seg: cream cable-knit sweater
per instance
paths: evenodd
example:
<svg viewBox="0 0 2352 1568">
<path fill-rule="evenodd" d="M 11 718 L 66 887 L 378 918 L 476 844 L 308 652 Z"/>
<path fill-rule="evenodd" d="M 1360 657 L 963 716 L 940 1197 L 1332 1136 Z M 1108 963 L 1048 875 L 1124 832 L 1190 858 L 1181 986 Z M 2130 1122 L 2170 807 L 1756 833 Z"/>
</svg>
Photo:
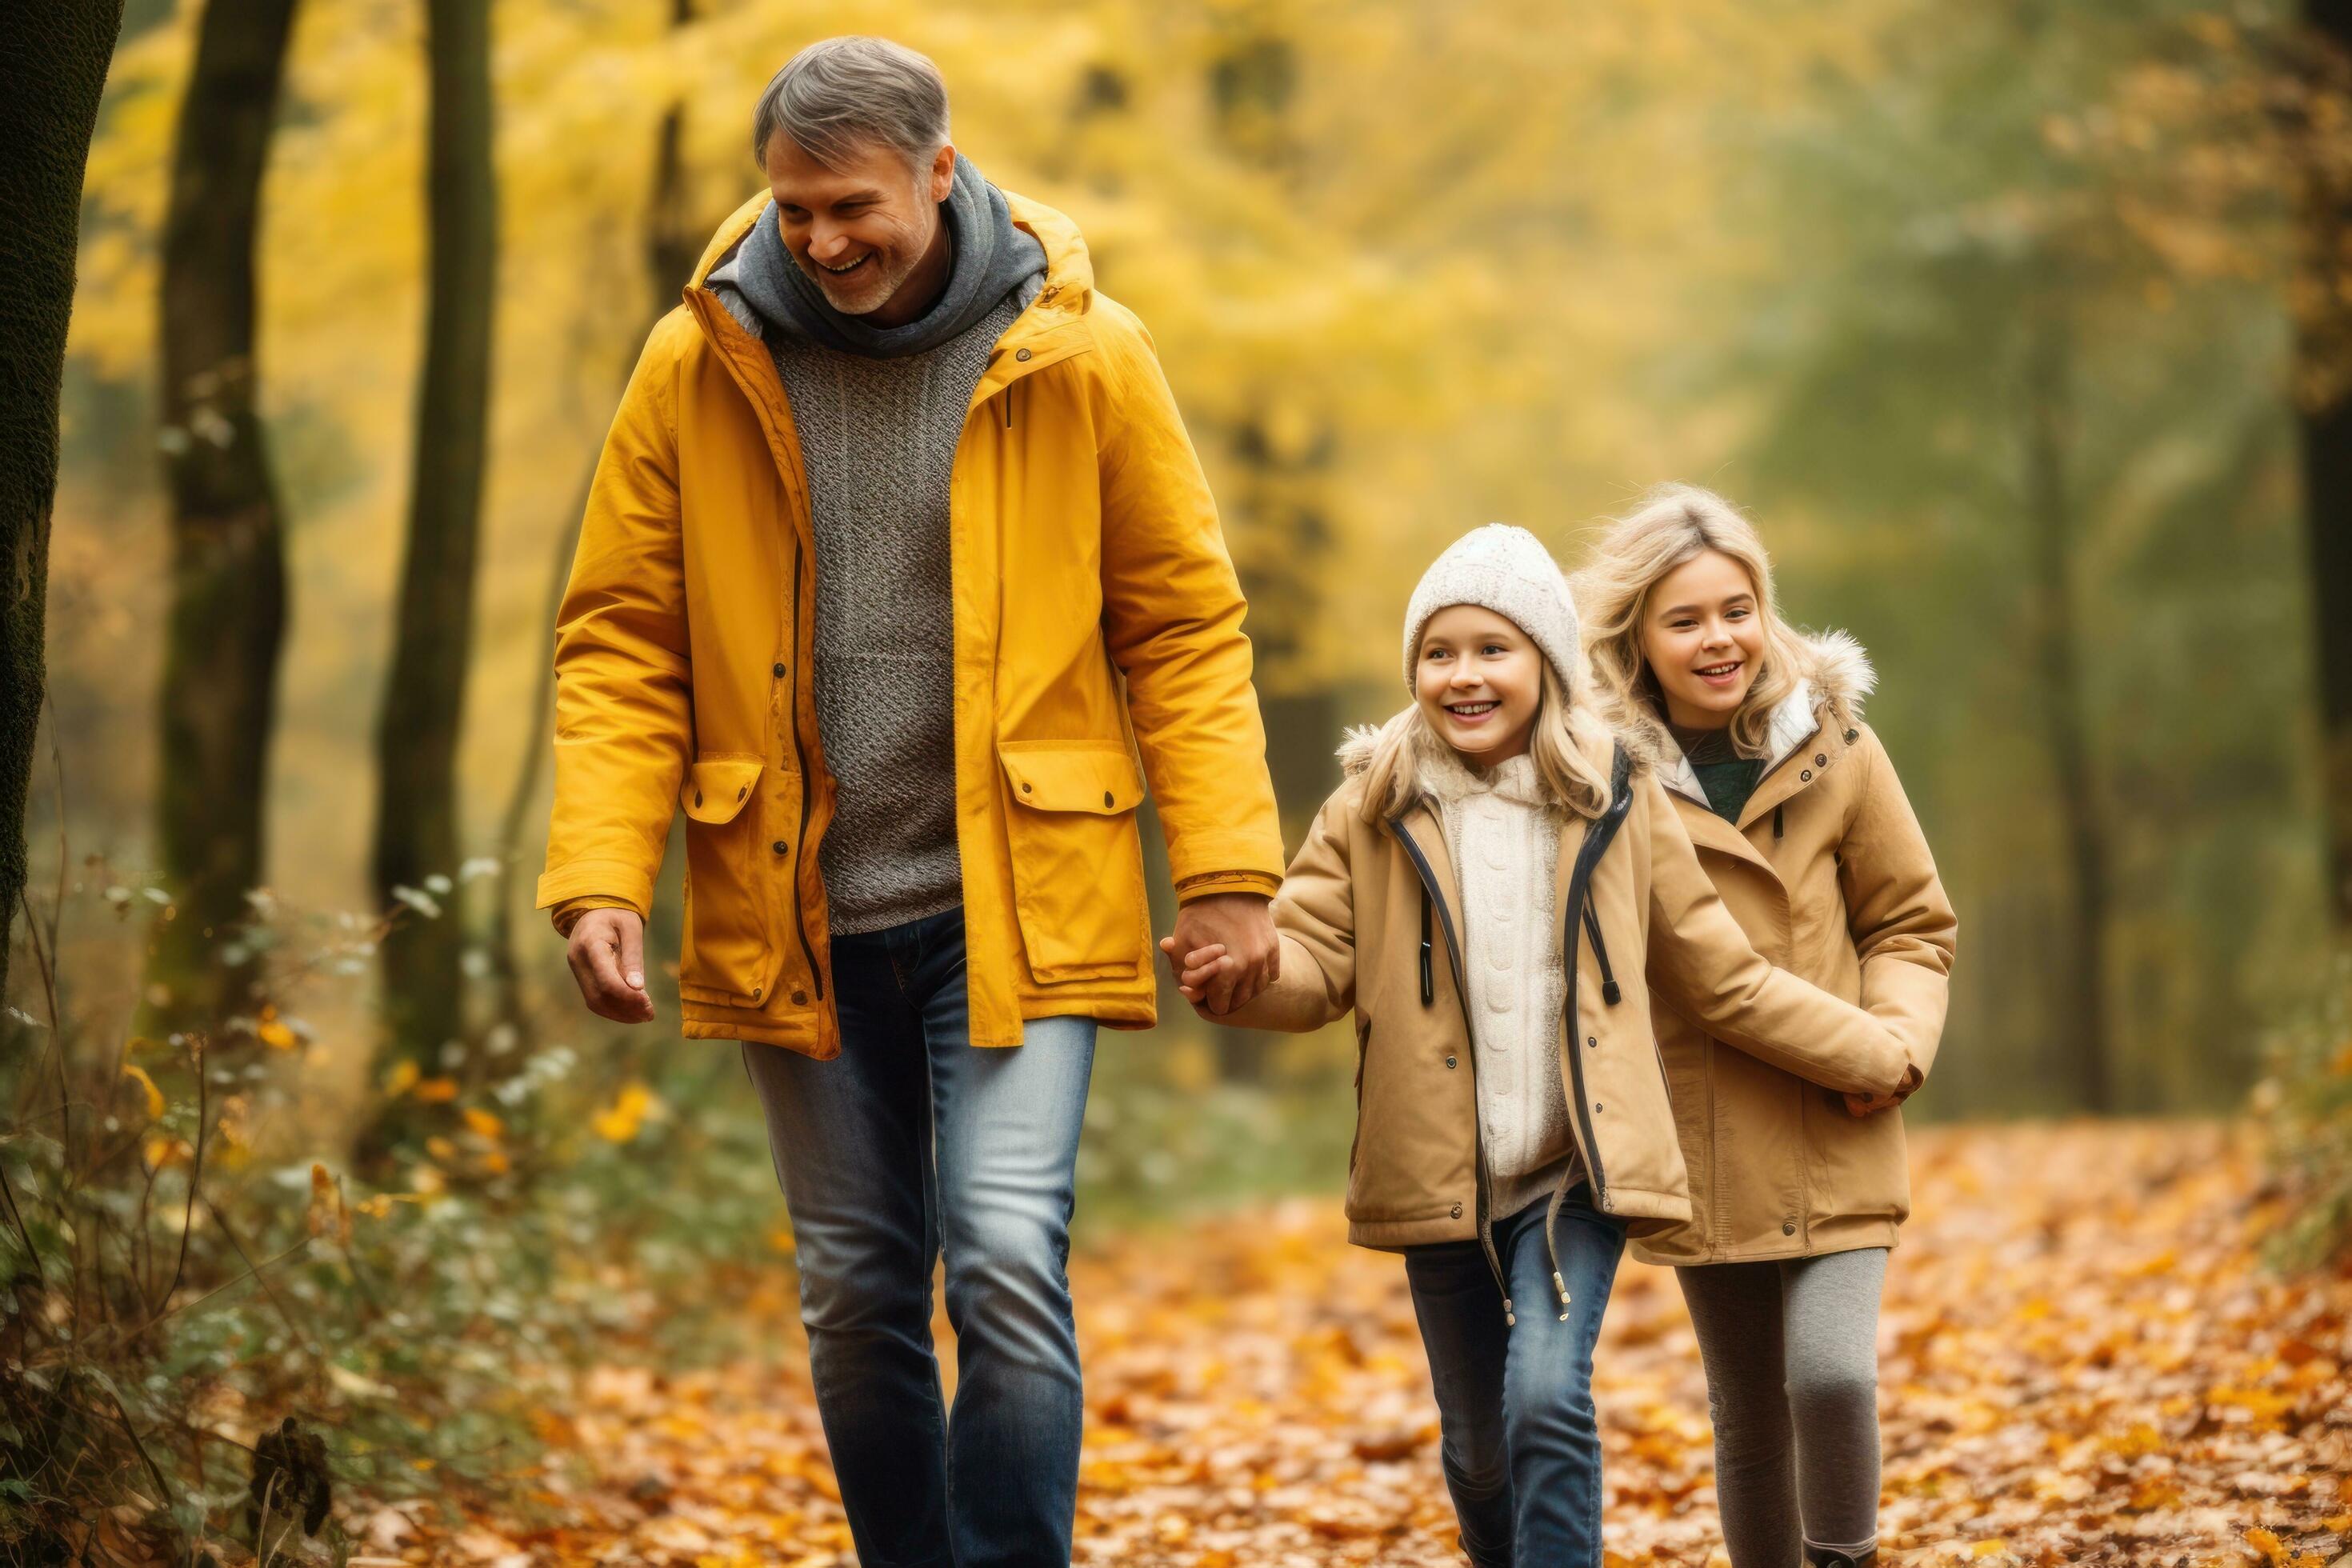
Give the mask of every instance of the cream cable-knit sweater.
<svg viewBox="0 0 2352 1568">
<path fill-rule="evenodd" d="M 1497 1221 L 1549 1194 L 1578 1159 L 1567 1116 L 1559 1044 L 1565 994 L 1555 882 L 1560 822 L 1528 757 L 1522 755 L 1476 775 L 1445 747 L 1433 746 L 1424 760 L 1422 781 L 1437 798 L 1463 900 L 1462 933 L 1481 1133 L 1491 1187 L 1491 1215 Z"/>
</svg>

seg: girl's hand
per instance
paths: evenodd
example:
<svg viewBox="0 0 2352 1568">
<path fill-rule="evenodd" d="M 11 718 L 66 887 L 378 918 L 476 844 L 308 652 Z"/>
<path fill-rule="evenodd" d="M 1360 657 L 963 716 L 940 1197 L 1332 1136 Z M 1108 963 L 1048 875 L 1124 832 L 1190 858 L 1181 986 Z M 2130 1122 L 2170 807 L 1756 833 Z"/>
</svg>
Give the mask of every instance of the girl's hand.
<svg viewBox="0 0 2352 1568">
<path fill-rule="evenodd" d="M 1849 1113 L 1857 1118 L 1866 1117 L 1899 1106 L 1921 1085 L 1924 1077 L 1915 1065 L 1907 1070 L 1904 1081 L 1894 1092 L 1886 1095 L 1860 1095 L 1848 1093 L 1843 1096 Z"/>
<path fill-rule="evenodd" d="M 1198 1009 L 1202 1006 L 1210 983 L 1220 974 L 1231 974 L 1240 967 L 1223 944 L 1210 944 L 1192 951 L 1180 957 L 1175 951 L 1176 937 L 1164 938 L 1159 944 L 1176 977 L 1180 994 Z"/>
</svg>

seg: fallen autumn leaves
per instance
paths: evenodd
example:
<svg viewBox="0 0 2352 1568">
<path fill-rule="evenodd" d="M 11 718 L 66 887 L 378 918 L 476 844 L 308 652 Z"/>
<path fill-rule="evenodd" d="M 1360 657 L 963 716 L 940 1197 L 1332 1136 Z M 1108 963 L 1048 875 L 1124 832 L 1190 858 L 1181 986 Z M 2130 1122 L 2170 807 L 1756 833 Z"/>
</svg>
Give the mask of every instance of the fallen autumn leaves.
<svg viewBox="0 0 2352 1568">
<path fill-rule="evenodd" d="M 2217 1125 L 2078 1125 L 1934 1130 L 1914 1136 L 1917 1214 L 1891 1268 L 1881 1344 L 1888 1560 L 2330 1565 L 2352 1547 L 2352 1404 L 2346 1397 L 2352 1279 L 2280 1280 L 2257 1268 L 2252 1248 L 2267 1216 L 2246 1142 Z M 1346 1247 L 1332 1205 L 1303 1202 L 1107 1243 L 1072 1262 L 1087 1369 L 1088 1421 L 1078 1518 L 1078 1562 L 1194 1568 L 1458 1563 L 1438 1464 L 1433 1408 L 1397 1259 Z M 786 1294 L 751 1306 L 773 1316 L 782 1363 L 675 1376 L 609 1369 L 583 1378 L 576 1408 L 548 1417 L 570 1455 L 540 1479 L 560 1527 L 509 1532 L 485 1520 L 449 1532 L 379 1514 L 372 1551 L 396 1561 L 532 1566 L 625 1563 L 722 1568 L 852 1563 Z M 1599 1353 L 1612 1563 L 1719 1563 L 1703 1380 L 1676 1288 L 1663 1273 L 1628 1266 Z"/>
</svg>

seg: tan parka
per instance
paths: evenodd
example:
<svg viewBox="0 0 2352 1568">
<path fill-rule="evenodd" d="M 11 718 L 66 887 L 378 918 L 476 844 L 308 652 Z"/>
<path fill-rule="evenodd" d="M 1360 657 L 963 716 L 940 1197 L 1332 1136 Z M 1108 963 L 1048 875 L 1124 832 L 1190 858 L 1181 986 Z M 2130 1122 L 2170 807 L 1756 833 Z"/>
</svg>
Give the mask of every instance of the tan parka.
<svg viewBox="0 0 2352 1568">
<path fill-rule="evenodd" d="M 1903 1042 L 1912 1089 L 1932 1069 L 1945 1017 L 1958 924 L 1927 843 L 1883 746 L 1858 714 L 1874 676 L 1853 640 L 1834 633 L 1807 643 L 1805 679 L 1772 715 L 1768 767 L 1735 826 L 1712 812 L 1696 776 L 1654 715 L 1633 716 L 1662 752 L 1658 776 L 1723 902 L 1760 953 L 1832 994 L 1863 1006 Z M 1642 1237 L 1634 1250 L 1644 1261 L 1680 1265 L 1778 1258 L 1894 1244 L 1910 1205 L 1901 1110 L 1854 1118 L 1833 1083 L 1733 1048 L 1709 1022 L 1662 995 L 1655 1013 L 1695 1205 L 1690 1223 Z"/>
<path fill-rule="evenodd" d="M 1154 1021 L 1155 978 L 1137 809 L 1150 781 L 1174 877 L 1187 892 L 1276 888 L 1282 853 L 1239 586 L 1200 467 L 1142 324 L 1095 289 L 1086 245 L 1067 217 L 1014 195 L 1012 220 L 1040 241 L 1048 263 L 1043 289 L 996 344 L 972 397 L 953 459 L 950 510 L 955 755 L 942 783 L 955 791 L 973 1044 L 1018 1046 L 1026 1018 L 1075 1014 L 1130 1028 Z M 827 1058 L 841 1048 L 829 993 L 828 913 L 817 852 L 835 807 L 811 680 L 816 587 L 810 505 L 791 408 L 768 350 L 732 319 L 703 279 L 740 245 L 768 201 L 763 194 L 740 207 L 714 236 L 678 308 L 655 329 L 622 400 L 596 472 L 558 629 L 555 800 L 538 902 L 564 919 L 598 903 L 647 911 L 674 811 L 686 815 L 686 909 L 679 977 L 687 1037 L 759 1041 Z"/>
<path fill-rule="evenodd" d="M 1864 1013 L 1770 967 L 1747 942 L 1700 869 L 1678 816 L 1654 777 L 1601 743 L 1592 759 L 1620 781 L 1611 810 L 1595 823 L 1563 812 L 1557 875 L 1565 953 L 1573 953 L 1559 1043 L 1571 1127 L 1597 1209 L 1626 1220 L 1635 1236 L 1686 1222 L 1691 1212 L 1684 1163 L 1654 1039 L 1648 982 L 1722 1033 L 1770 1059 L 1859 1092 L 1892 1090 L 1904 1074 L 1902 1046 Z M 1358 1121 L 1346 1202 L 1352 1242 L 1378 1249 L 1486 1237 L 1487 1215 L 1475 1100 L 1475 1066 L 1460 976 L 1463 907 L 1438 815 L 1425 795 L 1394 820 L 1366 821 L 1364 779 L 1371 742 L 1360 736 L 1342 755 L 1350 777 L 1326 803 L 1291 864 L 1274 911 L 1282 946 L 1279 980 L 1223 1022 L 1276 1030 L 1311 1031 L 1353 1011 L 1359 1041 Z"/>
</svg>

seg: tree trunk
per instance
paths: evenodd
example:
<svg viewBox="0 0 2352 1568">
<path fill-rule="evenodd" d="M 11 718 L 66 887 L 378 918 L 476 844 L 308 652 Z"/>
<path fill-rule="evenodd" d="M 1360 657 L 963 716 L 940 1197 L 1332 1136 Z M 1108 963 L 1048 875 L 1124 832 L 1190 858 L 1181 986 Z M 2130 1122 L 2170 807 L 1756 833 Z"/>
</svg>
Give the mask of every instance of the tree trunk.
<svg viewBox="0 0 2352 1568">
<path fill-rule="evenodd" d="M 380 795 L 373 875 L 382 901 L 406 906 L 383 946 L 385 1023 L 393 1048 L 432 1069 L 461 1031 L 463 925 L 453 883 L 459 868 L 456 761 L 471 640 L 480 502 L 486 460 L 498 238 L 490 68 L 490 6 L 482 0 L 427 0 L 431 120 L 427 187 L 430 231 L 428 316 L 417 411 L 410 519 L 394 651 L 378 736 Z M 419 892 L 440 908 L 437 916 L 415 906 Z"/>
<path fill-rule="evenodd" d="M 2297 343 L 2304 470 L 2316 648 L 2328 903 L 2339 936 L 2352 939 L 2352 166 L 2340 149 L 2315 145 L 2305 150 L 2304 199 L 2305 287 Z M 2316 89 L 2341 103 L 2352 90 L 2352 0 L 2310 0 L 2306 16 L 2315 37 Z M 2323 120 L 2308 134 L 2341 138 L 2345 132 Z"/>
<path fill-rule="evenodd" d="M 27 858 L 24 825 L 45 683 L 46 571 L 58 460 L 58 406 L 78 248 L 79 210 L 88 151 L 121 13 L 121 0 L 14 0 L 0 26 L 0 145 L 10 149 L 11 172 L 0 181 L 0 995 L 5 992 L 11 923 L 26 885 Z"/>
<path fill-rule="evenodd" d="M 251 972 L 230 941 L 247 915 L 246 894 L 262 880 L 267 763 L 286 603 L 281 513 L 257 408 L 255 248 L 261 184 L 296 0 L 210 0 L 200 25 L 191 78 L 180 110 L 162 257 L 160 435 L 171 501 L 173 585 L 161 693 L 160 862 L 174 901 L 159 928 L 149 977 L 161 1027 L 210 1026 L 251 1005 Z"/>
<path fill-rule="evenodd" d="M 2058 803 L 2069 889 L 2071 940 L 2059 977 L 2058 1030 L 2052 1047 L 2063 1078 L 2072 1079 L 2077 1109 L 2105 1115 L 2116 1110 L 2111 1067 L 2108 993 L 2107 847 L 2078 650 L 2078 601 L 2074 586 L 2074 520 L 2067 474 L 2073 434 L 2071 348 L 2063 317 L 2045 308 L 2035 323 L 2026 348 L 2024 455 L 2025 508 L 2036 574 L 2035 641 L 2053 784 Z"/>
<path fill-rule="evenodd" d="M 549 584 L 540 668 L 531 710 L 532 740 L 525 747 L 501 819 L 490 950 L 499 1025 L 519 1036 L 528 1024 L 512 882 L 520 868 L 524 839 L 548 748 L 541 741 L 551 727 L 554 685 L 551 648 L 555 618 L 564 591 L 596 459 L 593 454 L 569 527 L 560 539 Z M 677 307 L 712 225 L 698 221 L 684 160 L 685 103 L 675 100 L 666 111 L 657 132 L 654 177 L 646 211 L 645 249 L 650 290 L 645 328 L 631 342 L 619 378 L 624 385 L 646 338 L 667 312 Z M 695 0 L 672 0 L 671 29 L 682 29 L 696 19 Z"/>
</svg>

